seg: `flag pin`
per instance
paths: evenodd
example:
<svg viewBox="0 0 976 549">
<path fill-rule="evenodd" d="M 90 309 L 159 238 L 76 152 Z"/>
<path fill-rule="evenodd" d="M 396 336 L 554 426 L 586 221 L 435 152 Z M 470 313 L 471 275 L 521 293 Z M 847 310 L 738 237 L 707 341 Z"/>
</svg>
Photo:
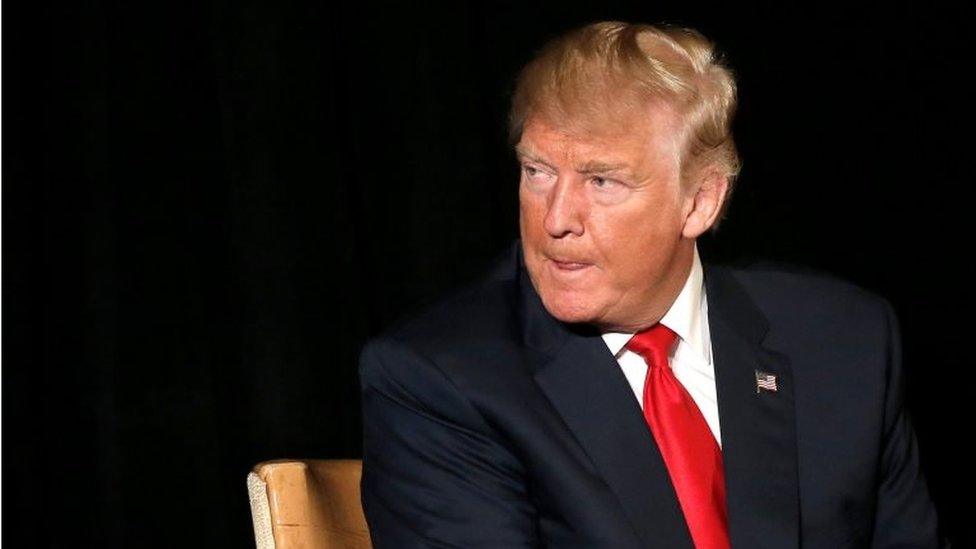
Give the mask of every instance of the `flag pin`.
<svg viewBox="0 0 976 549">
<path fill-rule="evenodd" d="M 777 385 L 776 376 L 759 370 L 755 370 L 756 380 L 756 390 L 757 394 L 762 390 L 773 392 L 777 392 Z"/>
</svg>

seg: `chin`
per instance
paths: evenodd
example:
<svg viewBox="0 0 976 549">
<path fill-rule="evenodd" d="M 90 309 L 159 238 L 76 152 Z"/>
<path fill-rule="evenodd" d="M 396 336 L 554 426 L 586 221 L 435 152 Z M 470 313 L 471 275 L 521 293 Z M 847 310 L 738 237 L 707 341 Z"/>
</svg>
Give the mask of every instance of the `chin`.
<svg viewBox="0 0 976 549">
<path fill-rule="evenodd" d="M 569 296 L 562 295 L 552 296 L 544 292 L 540 297 L 547 311 L 559 321 L 567 323 L 591 323 L 597 317 L 591 304 L 583 300 Z"/>
</svg>

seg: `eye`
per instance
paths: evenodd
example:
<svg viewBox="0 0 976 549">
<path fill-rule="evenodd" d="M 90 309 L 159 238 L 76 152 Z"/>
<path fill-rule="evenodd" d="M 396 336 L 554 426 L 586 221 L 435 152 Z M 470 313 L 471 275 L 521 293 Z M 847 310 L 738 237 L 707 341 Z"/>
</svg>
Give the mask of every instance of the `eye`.
<svg viewBox="0 0 976 549">
<path fill-rule="evenodd" d="M 555 175 L 537 166 L 527 164 L 523 164 L 521 169 L 523 174 L 521 178 L 521 183 L 525 186 L 526 190 L 538 193 L 543 193 L 550 189 L 556 180 Z"/>
<path fill-rule="evenodd" d="M 591 179 L 595 187 L 602 190 L 606 189 L 608 190 L 612 188 L 617 185 L 617 182 L 613 180 L 601 177 L 595 177 Z"/>
<path fill-rule="evenodd" d="M 531 180 L 539 181 L 552 179 L 551 174 L 548 172 L 536 166 L 528 164 L 523 164 L 522 169 L 526 177 Z"/>
<path fill-rule="evenodd" d="M 619 204 L 627 200 L 632 194 L 633 190 L 629 184 L 618 180 L 605 177 L 594 176 L 587 179 L 590 195 L 595 203 L 608 206 Z"/>
</svg>

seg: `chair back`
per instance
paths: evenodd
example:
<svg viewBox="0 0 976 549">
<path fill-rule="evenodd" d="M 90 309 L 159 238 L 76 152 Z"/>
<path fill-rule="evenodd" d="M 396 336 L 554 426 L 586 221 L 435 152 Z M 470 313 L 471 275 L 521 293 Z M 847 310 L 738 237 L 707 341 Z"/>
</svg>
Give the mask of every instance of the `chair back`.
<svg viewBox="0 0 976 549">
<path fill-rule="evenodd" d="M 247 479 L 257 549 L 371 549 L 371 543 L 360 497 L 361 460 L 275 460 L 257 464 Z"/>
</svg>

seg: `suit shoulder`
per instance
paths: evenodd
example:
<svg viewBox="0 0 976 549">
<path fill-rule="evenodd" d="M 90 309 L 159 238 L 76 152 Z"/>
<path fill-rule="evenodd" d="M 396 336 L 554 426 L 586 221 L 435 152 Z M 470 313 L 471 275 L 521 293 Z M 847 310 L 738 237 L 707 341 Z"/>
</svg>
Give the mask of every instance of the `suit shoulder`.
<svg viewBox="0 0 976 549">
<path fill-rule="evenodd" d="M 375 338 L 393 341 L 435 361 L 445 356 L 471 355 L 486 351 L 496 352 L 499 348 L 510 347 L 518 338 L 519 266 L 517 246 L 512 246 L 500 255 L 479 278 L 447 293 L 421 308 L 402 317 Z"/>
<path fill-rule="evenodd" d="M 427 402 L 427 407 L 436 406 L 430 402 L 448 402 L 460 395 L 470 398 L 496 384 L 499 379 L 513 380 L 520 375 L 520 348 L 518 343 L 514 296 L 518 286 L 511 281 L 483 279 L 479 282 L 452 293 L 417 313 L 406 318 L 366 343 L 360 357 L 359 374 L 363 387 L 370 386 L 388 394 L 398 394 L 403 401 L 414 400 Z"/>
<path fill-rule="evenodd" d="M 517 312 L 519 299 L 519 248 L 517 240 L 494 260 L 481 277 L 446 294 L 420 309 L 401 318 L 382 333 L 368 341 L 361 355 L 360 372 L 375 367 L 381 355 L 389 358 L 385 375 L 400 377 L 444 376 L 461 385 L 476 384 L 506 368 L 515 368 L 519 351 L 519 316 Z"/>
<path fill-rule="evenodd" d="M 766 312 L 788 314 L 806 313 L 812 318 L 822 317 L 836 319 L 840 316 L 848 318 L 866 315 L 875 316 L 878 312 L 890 309 L 891 305 L 883 296 L 858 284 L 823 270 L 788 262 L 761 260 L 724 266 L 756 303 Z"/>
<path fill-rule="evenodd" d="M 516 317 L 515 310 L 518 288 L 514 281 L 485 278 L 446 295 L 419 311 L 403 319 L 385 332 L 386 336 L 432 352 L 445 345 L 460 346 L 493 339 L 503 339 L 514 335 L 512 329 Z"/>
</svg>

